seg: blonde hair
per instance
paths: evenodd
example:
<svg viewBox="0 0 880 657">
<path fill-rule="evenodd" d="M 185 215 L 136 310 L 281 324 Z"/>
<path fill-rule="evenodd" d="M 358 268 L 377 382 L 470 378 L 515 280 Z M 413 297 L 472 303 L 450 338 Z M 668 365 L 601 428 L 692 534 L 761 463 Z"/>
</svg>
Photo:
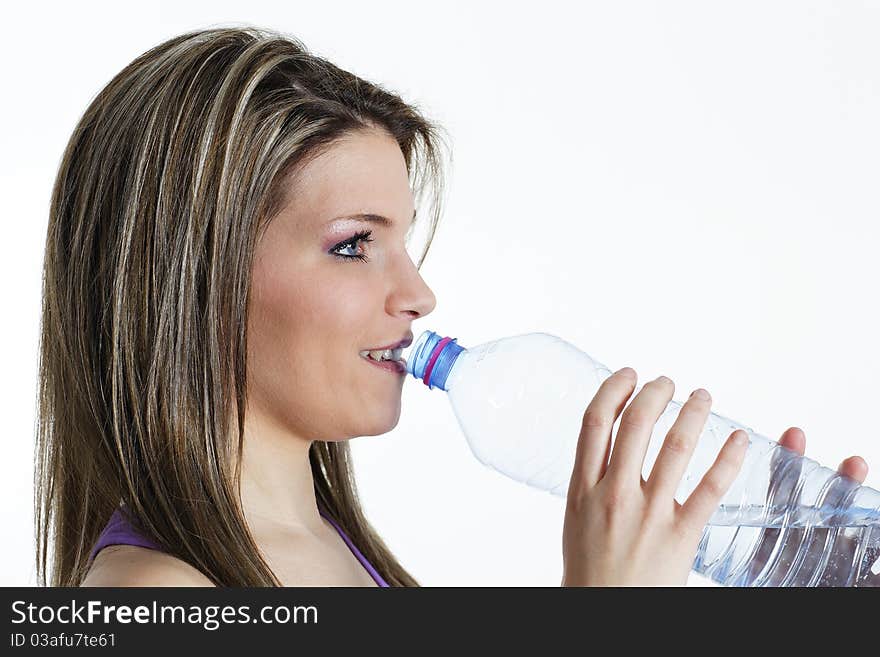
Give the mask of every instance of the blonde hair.
<svg viewBox="0 0 880 657">
<path fill-rule="evenodd" d="M 444 161 L 440 129 L 395 94 L 343 70 L 309 52 L 297 39 L 264 29 L 237 27 L 194 31 L 169 39 L 138 57 L 113 78 L 88 106 L 66 146 L 52 192 L 43 274 L 35 496 L 38 583 L 46 586 L 78 586 L 87 571 L 89 553 L 111 513 L 124 502 L 144 532 L 169 553 L 196 567 L 219 586 L 272 586 L 281 584 L 260 555 L 242 517 L 237 494 L 244 425 L 248 299 L 253 251 L 260 234 L 284 202 L 281 182 L 294 169 L 351 132 L 379 126 L 392 136 L 402 149 L 417 205 L 431 190 L 430 236 L 417 265 L 421 268 L 441 214 Z M 348 442 L 313 441 L 309 455 L 317 499 L 391 586 L 418 586 L 366 520 L 357 496 Z M 238 432 L 226 427 L 235 402 Z"/>
</svg>

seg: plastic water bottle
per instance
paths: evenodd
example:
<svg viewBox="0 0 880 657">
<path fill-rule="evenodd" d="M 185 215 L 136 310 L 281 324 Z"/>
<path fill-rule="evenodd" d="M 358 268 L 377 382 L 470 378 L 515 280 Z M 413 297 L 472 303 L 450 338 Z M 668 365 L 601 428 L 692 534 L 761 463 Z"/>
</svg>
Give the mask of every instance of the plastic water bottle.
<svg viewBox="0 0 880 657">
<path fill-rule="evenodd" d="M 731 586 L 880 586 L 880 493 L 796 453 L 730 419 L 711 412 L 674 498 L 683 504 L 710 466 L 732 431 L 742 428 L 750 438 L 743 467 L 703 532 L 693 570 L 721 584 Z M 584 411 L 611 370 L 561 338 L 544 333 L 531 333 L 502 338 L 466 350 L 453 339 L 425 330 L 408 352 L 406 370 L 430 388 L 446 391 L 460 426 L 475 457 L 485 465 L 517 481 L 565 498 L 572 471 Z M 667 433 L 683 404 L 671 400 L 656 424 L 649 443 L 642 474 L 647 478 Z"/>
</svg>

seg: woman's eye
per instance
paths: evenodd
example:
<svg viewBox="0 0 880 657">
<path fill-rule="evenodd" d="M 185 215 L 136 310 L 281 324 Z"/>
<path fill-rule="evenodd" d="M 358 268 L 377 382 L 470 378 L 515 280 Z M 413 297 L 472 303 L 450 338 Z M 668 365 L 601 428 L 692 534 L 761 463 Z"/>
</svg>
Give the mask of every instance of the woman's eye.
<svg viewBox="0 0 880 657">
<path fill-rule="evenodd" d="M 337 258 L 347 261 L 358 260 L 365 262 L 369 259 L 364 254 L 348 255 L 338 253 L 338 251 L 346 249 L 355 249 L 360 242 L 369 242 L 373 241 L 370 237 L 372 231 L 364 231 L 358 233 L 350 239 L 336 246 L 331 252 Z"/>
</svg>

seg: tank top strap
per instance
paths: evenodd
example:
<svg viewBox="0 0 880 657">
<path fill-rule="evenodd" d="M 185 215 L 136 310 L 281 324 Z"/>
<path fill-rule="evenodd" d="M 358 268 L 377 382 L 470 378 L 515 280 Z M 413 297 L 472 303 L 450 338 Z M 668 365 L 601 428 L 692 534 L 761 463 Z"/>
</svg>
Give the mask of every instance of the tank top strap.
<svg viewBox="0 0 880 657">
<path fill-rule="evenodd" d="M 104 547 L 112 545 L 132 545 L 160 551 L 164 551 L 162 547 L 136 529 L 130 520 L 127 512 L 123 506 L 119 506 L 114 511 L 92 549 L 89 558 L 90 563 Z"/>
<path fill-rule="evenodd" d="M 332 524 L 352 552 L 380 587 L 391 587 L 353 543 L 353 542 L 336 522 L 324 510 L 320 504 L 318 504 L 319 513 Z"/>
</svg>

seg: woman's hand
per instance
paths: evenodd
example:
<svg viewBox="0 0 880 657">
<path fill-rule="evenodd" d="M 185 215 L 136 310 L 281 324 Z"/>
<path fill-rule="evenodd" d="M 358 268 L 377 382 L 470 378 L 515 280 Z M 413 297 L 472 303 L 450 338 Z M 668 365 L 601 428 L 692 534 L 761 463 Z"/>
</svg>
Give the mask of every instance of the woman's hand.
<svg viewBox="0 0 880 657">
<path fill-rule="evenodd" d="M 711 397 L 693 393 L 683 406 L 667 435 L 647 481 L 640 474 L 653 428 L 674 395 L 674 383 L 664 376 L 645 384 L 623 413 L 611 456 L 611 429 L 634 390 L 637 376 L 632 368 L 624 368 L 605 379 L 584 413 L 567 499 L 563 535 L 563 586 L 680 586 L 685 584 L 704 528 L 740 470 L 747 445 L 747 434 L 741 430 L 734 431 L 721 449 L 714 463 L 683 505 L 673 497 L 710 412 Z"/>
</svg>

